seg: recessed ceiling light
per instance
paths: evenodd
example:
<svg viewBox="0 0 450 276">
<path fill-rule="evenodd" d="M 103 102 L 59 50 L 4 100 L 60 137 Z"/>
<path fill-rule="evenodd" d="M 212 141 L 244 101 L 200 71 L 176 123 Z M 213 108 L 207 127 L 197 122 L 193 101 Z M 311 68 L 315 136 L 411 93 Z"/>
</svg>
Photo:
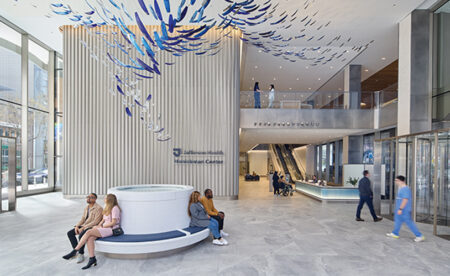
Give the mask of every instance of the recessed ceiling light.
<svg viewBox="0 0 450 276">
<path fill-rule="evenodd" d="M 341 88 L 337 89 L 340 91 L 343 89 Z"/>
<path fill-rule="evenodd" d="M 261 50 L 257 51 L 260 53 L 263 51 Z"/>
<path fill-rule="evenodd" d="M 309 69 L 309 67 L 307 66 L 304 68 Z"/>
<path fill-rule="evenodd" d="M 252 80 L 254 80 L 254 77 L 252 77 Z"/>
<path fill-rule="evenodd" d="M 259 68 L 257 67 L 259 66 L 254 66 L 255 69 Z"/>
<path fill-rule="evenodd" d="M 329 98 L 331 98 L 330 94 L 328 97 Z"/>
<path fill-rule="evenodd" d="M 280 66 L 280 69 L 282 69 L 282 66 Z"/>
<path fill-rule="evenodd" d="M 292 90 L 292 88 L 289 88 L 289 90 Z"/>
<path fill-rule="evenodd" d="M 308 88 L 308 90 L 311 90 L 313 88 Z"/>
<path fill-rule="evenodd" d="M 380 58 L 383 60 L 386 60 L 386 58 L 384 57 Z"/>
<path fill-rule="evenodd" d="M 330 66 L 330 69 L 333 69 L 333 66 Z"/>
<path fill-rule="evenodd" d="M 273 79 L 274 80 L 276 80 L 275 76 Z"/>
<path fill-rule="evenodd" d="M 367 69 L 363 70 L 366 72 L 369 72 L 369 70 Z"/>
<path fill-rule="evenodd" d="M 322 78 L 318 78 L 319 82 L 321 79 Z"/>
</svg>

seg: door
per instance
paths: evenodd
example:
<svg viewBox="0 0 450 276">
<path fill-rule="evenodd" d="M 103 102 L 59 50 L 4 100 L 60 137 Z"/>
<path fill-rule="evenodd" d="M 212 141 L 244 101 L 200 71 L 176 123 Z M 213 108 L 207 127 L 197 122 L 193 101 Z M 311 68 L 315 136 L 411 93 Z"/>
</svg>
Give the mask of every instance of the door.
<svg viewBox="0 0 450 276">
<path fill-rule="evenodd" d="M 0 212 L 10 211 L 14 211 L 16 208 L 16 139 L 12 137 L 6 137 L 0 136 L 1 152 L 1 179 L 0 200 L 1 198 Z"/>
</svg>

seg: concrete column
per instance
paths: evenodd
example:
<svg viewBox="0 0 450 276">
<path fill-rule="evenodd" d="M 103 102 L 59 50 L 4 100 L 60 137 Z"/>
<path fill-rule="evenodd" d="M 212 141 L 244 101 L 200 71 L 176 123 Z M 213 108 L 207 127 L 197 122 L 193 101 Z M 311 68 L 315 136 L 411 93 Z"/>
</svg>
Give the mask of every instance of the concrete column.
<svg viewBox="0 0 450 276">
<path fill-rule="evenodd" d="M 398 135 L 404 135 L 423 131 L 427 131 L 431 129 L 431 102 L 432 88 L 430 64 L 431 62 L 431 13 L 427 10 L 415 10 L 401 21 L 399 25 L 399 70 L 398 93 L 398 110 L 397 114 L 398 128 Z"/>
<path fill-rule="evenodd" d="M 361 102 L 361 65 L 350 65 L 345 68 L 344 73 L 344 91 L 349 92 L 344 95 L 344 106 L 349 109 L 359 109 Z"/>
</svg>

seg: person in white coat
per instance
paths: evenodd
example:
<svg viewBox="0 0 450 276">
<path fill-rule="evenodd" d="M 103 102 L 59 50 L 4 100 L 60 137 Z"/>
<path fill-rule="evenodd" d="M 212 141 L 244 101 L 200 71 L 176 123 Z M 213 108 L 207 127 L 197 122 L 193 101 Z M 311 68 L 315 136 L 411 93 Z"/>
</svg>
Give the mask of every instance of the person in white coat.
<svg viewBox="0 0 450 276">
<path fill-rule="evenodd" d="M 269 103 L 268 108 L 273 108 L 273 104 L 275 96 L 275 92 L 274 85 L 272 84 L 270 85 L 269 98 Z"/>
</svg>

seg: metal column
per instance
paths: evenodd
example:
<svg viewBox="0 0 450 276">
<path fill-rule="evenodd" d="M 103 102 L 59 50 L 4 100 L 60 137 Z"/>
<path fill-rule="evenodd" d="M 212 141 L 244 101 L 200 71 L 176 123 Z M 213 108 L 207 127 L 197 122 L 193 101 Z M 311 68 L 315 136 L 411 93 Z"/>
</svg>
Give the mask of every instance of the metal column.
<svg viewBox="0 0 450 276">
<path fill-rule="evenodd" d="M 28 35 L 22 34 L 21 61 L 21 78 L 22 100 L 22 113 L 21 120 L 22 124 L 21 131 L 21 169 L 22 175 L 21 179 L 22 183 L 22 191 L 28 191 L 28 61 Z"/>
<path fill-rule="evenodd" d="M 434 135 L 434 140 L 435 144 L 434 151 L 434 167 L 433 188 L 433 235 L 437 235 L 437 222 L 438 210 L 437 208 L 438 198 L 439 182 L 438 184 L 439 160 L 439 142 L 438 135 L 437 131 Z"/>
</svg>

